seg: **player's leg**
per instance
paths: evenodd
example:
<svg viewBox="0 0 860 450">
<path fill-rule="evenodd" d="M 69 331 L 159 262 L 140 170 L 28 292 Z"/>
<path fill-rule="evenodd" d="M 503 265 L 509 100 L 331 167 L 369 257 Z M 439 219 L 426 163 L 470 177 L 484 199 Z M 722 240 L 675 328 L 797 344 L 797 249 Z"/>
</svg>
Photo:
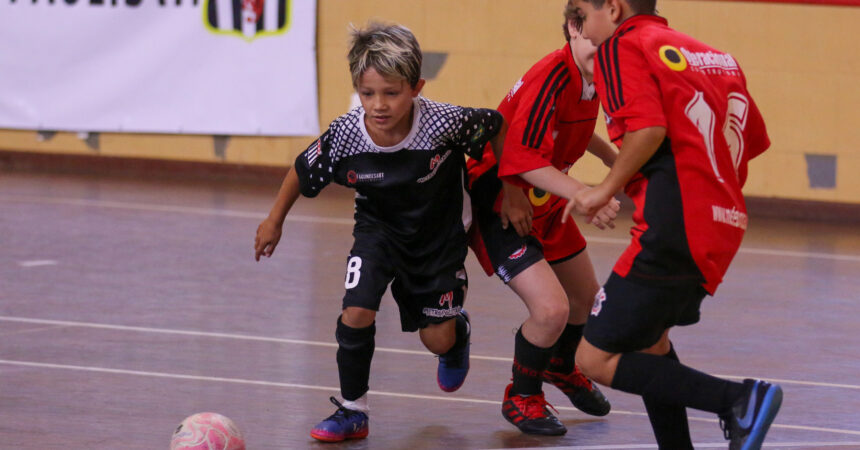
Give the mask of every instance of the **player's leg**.
<svg viewBox="0 0 860 450">
<path fill-rule="evenodd" d="M 549 364 L 554 345 L 564 328 L 569 312 L 566 296 L 548 263 L 542 257 L 515 275 L 508 284 L 523 301 L 529 312 L 529 316 L 519 329 L 515 337 L 514 360 L 512 368 L 513 381 L 506 390 L 503 402 L 503 416 L 526 434 L 558 435 L 566 433 L 566 428 L 549 410 L 542 390 L 543 374 Z"/>
<path fill-rule="evenodd" d="M 699 286 L 683 288 L 658 288 L 630 283 L 613 273 L 596 300 L 594 308 L 598 314 L 589 317 L 584 338 L 577 351 L 577 363 L 586 375 L 599 383 L 667 405 L 690 407 L 718 414 L 727 422 L 733 448 L 758 448 L 780 405 L 782 396 L 779 386 L 756 380 L 746 380 L 743 384 L 721 379 L 688 367 L 673 359 L 639 351 L 660 344 L 666 349 L 669 340 L 664 330 L 675 325 L 687 325 L 697 322 L 699 306 L 704 295 Z M 742 421 L 739 417 L 749 418 L 749 423 Z"/>
<path fill-rule="evenodd" d="M 405 274 L 398 276 L 392 285 L 392 293 L 401 308 L 401 323 L 404 331 L 412 331 L 417 328 L 422 342 L 428 350 L 437 355 L 439 359 L 437 370 L 437 383 L 444 392 L 453 392 L 459 389 L 465 381 L 469 368 L 469 352 L 471 327 L 468 314 L 463 308 L 468 285 L 465 268 L 456 270 L 444 269 L 435 277 L 417 276 Z"/>
<path fill-rule="evenodd" d="M 504 395 L 502 409 L 503 416 L 525 433 L 557 435 L 566 433 L 566 428 L 549 412 L 542 390 L 542 374 L 549 362 L 553 346 L 564 327 L 569 311 L 564 291 L 548 264 L 544 259 L 540 242 L 533 236 L 520 237 L 512 226 L 505 229 L 498 214 L 494 209 L 499 200 L 501 183 L 493 171 L 474 182 L 472 191 L 473 217 L 478 226 L 479 234 L 474 238 L 482 240 L 479 247 L 486 256 L 496 274 L 522 298 L 529 311 L 529 316 L 518 331 L 515 338 L 514 361 L 512 368 L 514 382 L 507 387 Z"/>
<path fill-rule="evenodd" d="M 550 363 L 543 375 L 544 381 L 552 384 L 561 390 L 570 399 L 572 404 L 582 411 L 595 416 L 603 416 L 609 413 L 611 409 L 610 403 L 596 385 L 581 373 L 575 365 L 576 349 L 581 339 L 586 320 L 596 294 L 600 287 L 596 279 L 593 267 L 587 251 L 584 247 L 570 256 L 550 263 L 554 273 L 560 282 L 566 294 L 570 310 L 567 323 L 555 346 Z"/>
<path fill-rule="evenodd" d="M 312 428 L 311 436 L 322 441 L 332 442 L 367 437 L 369 430 L 368 406 L 366 393 L 369 389 L 370 366 L 375 347 L 375 316 L 382 297 L 392 276 L 390 266 L 376 261 L 385 259 L 380 257 L 383 248 L 371 238 L 356 236 L 356 241 L 348 259 L 342 315 L 337 320 L 335 336 L 338 343 L 337 362 L 343 404 L 332 398 L 337 407 L 336 412 Z"/>
</svg>

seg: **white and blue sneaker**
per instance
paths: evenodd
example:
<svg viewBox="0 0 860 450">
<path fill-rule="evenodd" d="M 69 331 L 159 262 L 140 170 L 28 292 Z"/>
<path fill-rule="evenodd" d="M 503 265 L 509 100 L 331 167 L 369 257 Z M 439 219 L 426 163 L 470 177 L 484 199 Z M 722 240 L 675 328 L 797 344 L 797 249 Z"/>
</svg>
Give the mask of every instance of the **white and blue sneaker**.
<svg viewBox="0 0 860 450">
<path fill-rule="evenodd" d="M 781 386 L 760 380 L 746 379 L 744 383 L 746 387 L 746 394 L 736 401 L 729 415 L 720 417 L 720 424 L 723 429 L 725 437 L 730 440 L 729 450 L 757 450 L 761 448 L 765 437 L 780 408 L 783 396 Z"/>
</svg>

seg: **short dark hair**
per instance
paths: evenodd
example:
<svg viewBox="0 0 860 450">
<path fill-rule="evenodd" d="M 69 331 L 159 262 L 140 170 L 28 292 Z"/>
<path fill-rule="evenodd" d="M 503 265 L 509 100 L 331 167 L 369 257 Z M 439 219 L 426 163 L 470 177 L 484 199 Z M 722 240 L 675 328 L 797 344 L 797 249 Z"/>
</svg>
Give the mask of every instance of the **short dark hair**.
<svg viewBox="0 0 860 450">
<path fill-rule="evenodd" d="M 656 14 L 656 6 L 657 0 L 620 0 L 627 3 L 635 14 Z M 602 8 L 605 3 L 605 0 L 584 0 L 593 5 L 597 9 Z"/>
<path fill-rule="evenodd" d="M 563 16 L 564 14 L 565 21 L 562 25 L 563 32 L 566 40 L 569 42 L 571 38 L 567 25 L 569 21 L 573 21 L 575 29 L 580 32 L 582 31 L 582 21 L 580 17 L 576 13 L 576 9 L 573 4 L 573 0 L 568 0 L 564 9 Z"/>
</svg>

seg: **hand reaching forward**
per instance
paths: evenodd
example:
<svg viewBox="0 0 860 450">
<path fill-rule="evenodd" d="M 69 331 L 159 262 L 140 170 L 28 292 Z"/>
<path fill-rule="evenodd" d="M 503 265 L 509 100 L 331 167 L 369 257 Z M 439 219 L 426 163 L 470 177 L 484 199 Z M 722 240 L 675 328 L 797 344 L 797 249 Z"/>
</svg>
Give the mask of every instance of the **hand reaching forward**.
<svg viewBox="0 0 860 450">
<path fill-rule="evenodd" d="M 255 253 L 255 260 L 259 262 L 261 254 L 267 257 L 271 257 L 281 237 L 282 231 L 282 227 L 277 225 L 273 220 L 267 218 L 261 222 L 257 229 L 254 245 Z"/>
<path fill-rule="evenodd" d="M 596 187 L 583 189 L 577 192 L 573 199 L 568 202 L 565 207 L 563 221 L 567 221 L 567 216 L 575 213 L 586 216 L 586 222 L 591 223 L 601 229 L 605 229 L 605 227 L 614 228 L 614 221 L 620 208 L 620 202 L 612 197 L 611 193 L 606 192 L 599 186 Z"/>
</svg>

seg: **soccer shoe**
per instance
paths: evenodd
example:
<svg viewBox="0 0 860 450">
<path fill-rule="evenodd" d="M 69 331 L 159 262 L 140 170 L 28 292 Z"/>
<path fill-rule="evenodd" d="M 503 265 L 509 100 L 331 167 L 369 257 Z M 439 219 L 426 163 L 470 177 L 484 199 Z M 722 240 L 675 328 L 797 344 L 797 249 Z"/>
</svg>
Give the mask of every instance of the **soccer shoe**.
<svg viewBox="0 0 860 450">
<path fill-rule="evenodd" d="M 465 310 L 461 310 L 460 315 L 466 321 L 467 329 L 466 342 L 461 348 L 449 350 L 447 353 L 438 356 L 437 381 L 439 388 L 446 392 L 453 392 L 459 389 L 464 382 L 469 370 L 469 359 L 470 345 L 469 341 L 471 328 L 469 316 Z"/>
<path fill-rule="evenodd" d="M 549 411 L 548 406 L 552 407 L 546 401 L 543 393 L 528 396 L 514 395 L 509 394 L 513 384 L 509 384 L 506 388 L 502 405 L 502 414 L 505 419 L 527 434 L 546 435 L 556 436 L 565 434 L 568 429 Z"/>
<path fill-rule="evenodd" d="M 595 416 L 605 416 L 610 412 L 611 406 L 609 402 L 599 389 L 574 366 L 573 372 L 566 374 L 545 370 L 542 381 L 552 384 L 562 391 L 570 400 L 575 407 L 587 414 Z"/>
<path fill-rule="evenodd" d="M 720 424 L 724 432 L 725 437 L 730 440 L 729 450 L 757 450 L 761 448 L 765 436 L 781 405 L 783 394 L 780 386 L 760 380 L 745 379 L 744 383 L 747 387 L 747 393 L 735 402 L 730 414 L 720 417 Z"/>
<path fill-rule="evenodd" d="M 326 442 L 339 442 L 348 439 L 358 439 L 367 437 L 369 432 L 369 420 L 368 415 L 364 412 L 356 410 L 352 410 L 345 407 L 333 397 L 330 397 L 330 401 L 335 404 L 338 408 L 336 412 L 315 426 L 311 431 L 310 435 L 315 439 Z"/>
</svg>

